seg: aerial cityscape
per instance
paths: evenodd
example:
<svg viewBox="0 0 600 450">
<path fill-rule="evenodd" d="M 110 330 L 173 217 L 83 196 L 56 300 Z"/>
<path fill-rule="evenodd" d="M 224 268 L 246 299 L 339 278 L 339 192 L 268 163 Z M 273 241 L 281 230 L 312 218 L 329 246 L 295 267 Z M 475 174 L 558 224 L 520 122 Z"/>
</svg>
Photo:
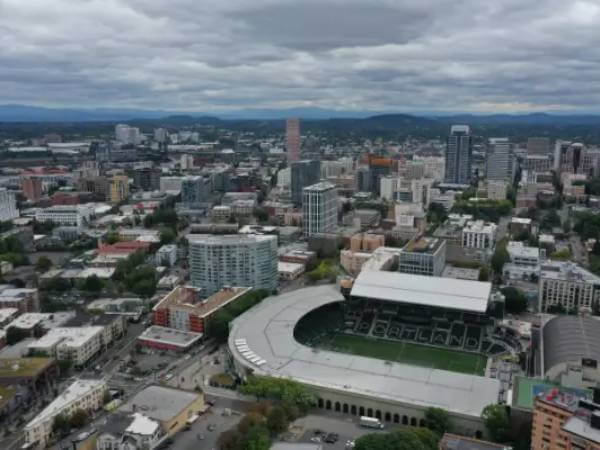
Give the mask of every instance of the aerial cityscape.
<svg viewBox="0 0 600 450">
<path fill-rule="evenodd" d="M 600 5 L 593 1 L 486 2 L 292 1 L 223 2 L 138 0 L 26 2 L 0 0 L 0 331 L 0 450 L 600 450 L 600 122 L 597 45 Z"/>
</svg>

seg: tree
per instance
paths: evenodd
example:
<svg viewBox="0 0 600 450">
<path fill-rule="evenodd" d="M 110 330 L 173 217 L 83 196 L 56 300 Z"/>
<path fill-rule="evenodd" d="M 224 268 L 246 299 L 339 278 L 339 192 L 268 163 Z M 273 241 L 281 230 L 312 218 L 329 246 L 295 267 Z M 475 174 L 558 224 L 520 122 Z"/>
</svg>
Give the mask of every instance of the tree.
<svg viewBox="0 0 600 450">
<path fill-rule="evenodd" d="M 70 424 L 68 419 L 62 414 L 58 414 L 54 419 L 52 426 L 52 431 L 58 433 L 63 434 L 67 432 L 70 428 Z"/>
<path fill-rule="evenodd" d="M 161 245 L 164 245 L 169 244 L 175 241 L 176 237 L 176 233 L 175 232 L 172 228 L 168 227 L 161 227 L 160 230 L 160 241 Z"/>
<path fill-rule="evenodd" d="M 446 431 L 451 431 L 451 420 L 449 415 L 447 411 L 441 408 L 429 407 L 425 412 L 425 419 L 426 427 L 436 433 L 439 437 L 443 436 Z"/>
<path fill-rule="evenodd" d="M 245 437 L 245 441 L 244 450 L 269 450 L 271 446 L 271 440 L 268 429 L 263 426 L 255 426 L 250 429 Z"/>
<path fill-rule="evenodd" d="M 506 311 L 512 313 L 517 314 L 522 312 L 527 309 L 528 303 L 527 296 L 520 290 L 514 287 L 511 286 L 500 289 L 505 298 L 505 305 Z"/>
<path fill-rule="evenodd" d="M 17 327 L 12 326 L 6 329 L 6 345 L 12 345 L 17 343 L 28 337 L 27 331 Z"/>
<path fill-rule="evenodd" d="M 491 260 L 491 266 L 495 273 L 500 274 L 502 273 L 502 269 L 505 263 L 509 262 L 510 256 L 506 248 L 506 242 L 500 242 L 497 246 Z"/>
<path fill-rule="evenodd" d="M 510 425 L 508 416 L 505 405 L 496 404 L 492 404 L 485 407 L 481 416 L 484 423 L 493 441 L 498 442 L 503 442 L 506 440 Z"/>
<path fill-rule="evenodd" d="M 217 441 L 217 445 L 220 450 L 240 450 L 243 446 L 243 436 L 237 429 L 233 429 L 222 432 Z"/>
<path fill-rule="evenodd" d="M 478 278 L 479 281 L 488 281 L 489 279 L 489 270 L 487 266 L 482 266 L 484 267 L 481 267 Z"/>
<path fill-rule="evenodd" d="M 287 430 L 289 424 L 286 412 L 281 406 L 274 406 L 267 415 L 267 427 L 273 436 L 277 435 Z"/>
<path fill-rule="evenodd" d="M 104 285 L 103 281 L 94 274 L 86 278 L 82 286 L 83 290 L 94 293 L 98 293 L 103 290 Z"/>
<path fill-rule="evenodd" d="M 116 243 L 119 242 L 119 235 L 117 232 L 111 231 L 113 232 L 109 232 L 106 239 L 106 242 L 111 245 Z"/>
<path fill-rule="evenodd" d="M 49 270 L 52 266 L 52 262 L 49 258 L 45 256 L 42 256 L 37 260 L 36 265 L 36 270 L 41 272 L 45 272 Z"/>
<path fill-rule="evenodd" d="M 85 426 L 88 422 L 88 415 L 86 411 L 80 408 L 76 410 L 75 410 L 71 416 L 69 420 L 70 425 L 74 428 L 81 428 Z"/>
<path fill-rule="evenodd" d="M 254 209 L 253 214 L 259 223 L 260 222 L 265 222 L 268 220 L 269 216 L 268 212 L 263 208 L 258 208 L 258 207 Z"/>
</svg>

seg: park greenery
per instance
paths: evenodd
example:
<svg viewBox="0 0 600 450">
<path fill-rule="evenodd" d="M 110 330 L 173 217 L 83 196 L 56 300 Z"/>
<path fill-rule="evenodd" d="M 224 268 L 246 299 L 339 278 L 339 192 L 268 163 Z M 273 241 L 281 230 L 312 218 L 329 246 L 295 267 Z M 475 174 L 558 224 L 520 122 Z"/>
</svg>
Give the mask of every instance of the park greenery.
<svg viewBox="0 0 600 450">
<path fill-rule="evenodd" d="M 41 272 L 45 272 L 49 270 L 52 266 L 52 262 L 49 258 L 45 256 L 41 256 L 36 262 L 35 266 L 37 271 Z"/>
<path fill-rule="evenodd" d="M 146 215 L 143 221 L 144 227 L 149 228 L 158 225 L 163 225 L 171 227 L 176 229 L 178 222 L 178 218 L 176 212 L 173 208 L 164 207 L 160 207 L 151 214 Z"/>
<path fill-rule="evenodd" d="M 440 437 L 433 431 L 427 428 L 406 427 L 387 433 L 372 433 L 359 437 L 355 442 L 354 450 L 437 450 Z"/>
<path fill-rule="evenodd" d="M 53 432 L 57 433 L 61 436 L 68 434 L 72 428 L 82 428 L 86 426 L 89 421 L 89 417 L 87 412 L 80 408 L 77 409 L 69 416 L 62 414 L 55 416 L 52 427 Z"/>
<path fill-rule="evenodd" d="M 0 240 L 0 261 L 6 261 L 11 263 L 15 266 L 29 265 L 29 260 L 25 253 L 24 246 L 17 236 L 12 235 Z"/>
<path fill-rule="evenodd" d="M 126 259 L 118 263 L 114 276 L 115 280 L 122 282 L 126 289 L 144 298 L 149 298 L 153 296 L 156 291 L 157 279 L 155 268 L 144 264 L 146 256 L 143 252 L 139 251 L 132 254 Z"/>
<path fill-rule="evenodd" d="M 510 261 L 510 256 L 506 248 L 508 243 L 508 239 L 502 239 L 496 246 L 496 248 L 491 260 L 491 264 L 493 271 L 497 274 L 501 274 L 504 264 Z"/>
<path fill-rule="evenodd" d="M 209 331 L 210 336 L 219 342 L 224 342 L 227 340 L 229 333 L 229 325 L 232 320 L 263 300 L 263 299 L 269 295 L 269 291 L 259 289 L 257 290 L 253 290 L 245 294 L 240 298 L 220 309 L 214 314 L 210 322 Z"/>
<path fill-rule="evenodd" d="M 510 214 L 512 209 L 512 203 L 508 200 L 496 200 L 480 199 L 477 201 L 472 202 L 461 198 L 454 205 L 451 210 L 452 213 L 467 214 L 473 215 L 474 220 L 482 220 L 497 223 L 502 216 L 506 216 Z"/>
<path fill-rule="evenodd" d="M 428 208 L 427 215 L 427 223 L 430 224 L 431 228 L 436 228 L 447 220 L 448 214 L 445 208 L 442 204 L 435 202 L 431 202 Z"/>
<path fill-rule="evenodd" d="M 244 384 L 240 386 L 240 390 L 243 394 L 255 396 L 258 400 L 263 399 L 281 402 L 285 406 L 297 408 L 300 414 L 305 415 L 315 402 L 315 398 L 311 391 L 304 385 L 292 380 L 253 375 L 249 377 Z"/>
</svg>

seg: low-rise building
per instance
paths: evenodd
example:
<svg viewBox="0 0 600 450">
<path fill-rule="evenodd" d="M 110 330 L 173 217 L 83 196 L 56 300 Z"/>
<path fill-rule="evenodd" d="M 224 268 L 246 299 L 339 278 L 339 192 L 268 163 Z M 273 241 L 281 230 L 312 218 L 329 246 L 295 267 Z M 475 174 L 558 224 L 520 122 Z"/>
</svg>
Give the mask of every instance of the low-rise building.
<svg viewBox="0 0 600 450">
<path fill-rule="evenodd" d="M 538 266 L 545 258 L 545 250 L 534 247 L 526 246 L 523 242 L 517 241 L 509 241 L 506 248 L 512 263 L 517 265 L 532 266 Z"/>
<path fill-rule="evenodd" d="M 55 358 L 59 360 L 71 361 L 77 367 L 83 367 L 94 356 L 100 352 L 103 348 L 104 327 L 100 326 L 88 326 L 84 327 L 57 327 L 50 330 L 42 337 L 28 345 L 29 351 L 33 354 L 46 356 Z"/>
<path fill-rule="evenodd" d="M 87 310 L 91 312 L 96 311 L 101 311 L 105 314 L 113 314 L 122 315 L 133 321 L 138 321 L 140 318 L 145 308 L 144 303 L 140 298 L 108 298 L 106 299 L 99 299 L 93 301 L 87 305 Z"/>
<path fill-rule="evenodd" d="M 24 427 L 25 444 L 36 444 L 43 448 L 46 446 L 53 430 L 53 425 L 55 417 L 62 415 L 69 417 L 78 410 L 83 410 L 87 412 L 92 412 L 100 409 L 103 404 L 104 395 L 107 390 L 106 382 L 102 380 L 85 380 L 81 379 L 76 381 L 72 384 Z"/>
<path fill-rule="evenodd" d="M 289 281 L 296 279 L 302 275 L 305 271 L 305 267 L 303 264 L 278 261 L 278 272 L 281 279 Z"/>
<path fill-rule="evenodd" d="M 489 250 L 493 249 L 496 235 L 497 225 L 490 222 L 485 222 L 481 220 L 467 222 L 462 231 L 462 246 L 465 248 L 471 248 L 485 250 Z"/>
<path fill-rule="evenodd" d="M 504 444 L 499 444 L 459 435 L 449 433 L 445 433 L 439 444 L 439 449 L 442 450 L 512 450 L 512 448 Z"/>
<path fill-rule="evenodd" d="M 172 436 L 184 428 L 189 418 L 203 413 L 206 408 L 204 401 L 204 397 L 202 393 L 187 391 L 163 386 L 153 385 L 144 389 L 138 393 L 120 408 L 120 411 L 127 413 L 142 412 L 146 417 L 159 422 L 164 433 Z"/>
<path fill-rule="evenodd" d="M 154 449 L 166 435 L 158 421 L 154 420 L 139 412 L 130 413 L 116 412 L 108 416 L 105 424 L 101 426 L 97 434 L 95 450 L 135 450 Z"/>
<path fill-rule="evenodd" d="M 65 205 L 58 205 L 47 208 L 40 209 L 36 212 L 35 217 L 36 221 L 41 223 L 50 222 L 63 226 L 74 226 L 81 227 L 89 223 L 94 212 L 92 208 L 84 205 L 75 205 L 71 206 Z"/>
<path fill-rule="evenodd" d="M 508 183 L 504 181 L 498 180 L 487 180 L 487 198 L 491 200 L 505 200 L 507 196 Z"/>
<path fill-rule="evenodd" d="M 177 286 L 157 303 L 153 308 L 153 324 L 183 331 L 189 331 L 206 335 L 209 331 L 209 325 L 211 316 L 220 309 L 238 300 L 252 289 L 245 287 L 226 287 L 206 298 L 202 298 L 198 289 L 187 286 Z"/>
<path fill-rule="evenodd" d="M 446 261 L 446 243 L 443 239 L 424 237 L 416 237 L 408 242 L 402 249 L 399 254 L 399 264 L 398 268 L 399 272 L 440 277 L 442 274 Z"/>
<path fill-rule="evenodd" d="M 526 232 L 527 233 L 532 233 L 532 219 L 528 218 L 516 217 L 512 217 L 509 226 L 509 231 L 513 236 L 517 236 L 522 233 Z"/>
<path fill-rule="evenodd" d="M 36 357 L 17 358 L 5 357 L 4 353 L 0 359 L 0 385 L 6 386 L 11 385 L 17 385 L 25 387 L 35 393 L 47 392 L 57 379 L 59 374 L 59 369 L 54 358 Z"/>
<path fill-rule="evenodd" d="M 1 308 L 0 311 L 0 329 L 4 328 L 7 325 L 15 319 L 19 314 L 19 312 L 17 308 Z"/>
<path fill-rule="evenodd" d="M 200 341 L 204 335 L 200 333 L 190 332 L 154 325 L 149 327 L 137 338 L 137 342 L 141 345 L 162 350 L 166 350 L 180 352 L 184 352 Z"/>
<path fill-rule="evenodd" d="M 36 312 L 40 310 L 39 299 L 39 294 L 37 289 L 29 288 L 15 288 L 11 285 L 0 285 L 0 308 L 14 308 L 18 309 L 19 313 L 32 312 Z"/>
</svg>

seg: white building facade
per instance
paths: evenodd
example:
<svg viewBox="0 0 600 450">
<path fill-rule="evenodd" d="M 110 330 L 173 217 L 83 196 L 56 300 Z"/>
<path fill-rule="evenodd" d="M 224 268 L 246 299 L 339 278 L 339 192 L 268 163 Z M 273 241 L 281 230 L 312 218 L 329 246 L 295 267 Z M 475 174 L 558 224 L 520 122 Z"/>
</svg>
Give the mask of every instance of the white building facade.
<svg viewBox="0 0 600 450">
<path fill-rule="evenodd" d="M 462 246 L 465 248 L 469 248 L 487 250 L 493 249 L 495 237 L 496 237 L 497 225 L 493 223 L 489 223 L 480 220 L 476 221 L 469 221 L 463 229 L 462 232 Z"/>
<path fill-rule="evenodd" d="M 16 205 L 15 195 L 7 190 L 6 188 L 0 188 L 0 221 L 9 221 L 19 217 L 19 211 Z"/>
<path fill-rule="evenodd" d="M 63 226 L 75 226 L 79 227 L 83 226 L 89 222 L 94 212 L 92 208 L 81 205 L 72 206 L 58 205 L 36 211 L 35 218 L 37 222 L 51 222 Z"/>
<path fill-rule="evenodd" d="M 337 191 L 334 184 L 327 182 L 321 182 L 303 189 L 303 199 L 302 203 L 303 215 L 303 229 L 306 236 L 323 233 L 330 233 L 335 231 L 337 224 Z"/>
</svg>

